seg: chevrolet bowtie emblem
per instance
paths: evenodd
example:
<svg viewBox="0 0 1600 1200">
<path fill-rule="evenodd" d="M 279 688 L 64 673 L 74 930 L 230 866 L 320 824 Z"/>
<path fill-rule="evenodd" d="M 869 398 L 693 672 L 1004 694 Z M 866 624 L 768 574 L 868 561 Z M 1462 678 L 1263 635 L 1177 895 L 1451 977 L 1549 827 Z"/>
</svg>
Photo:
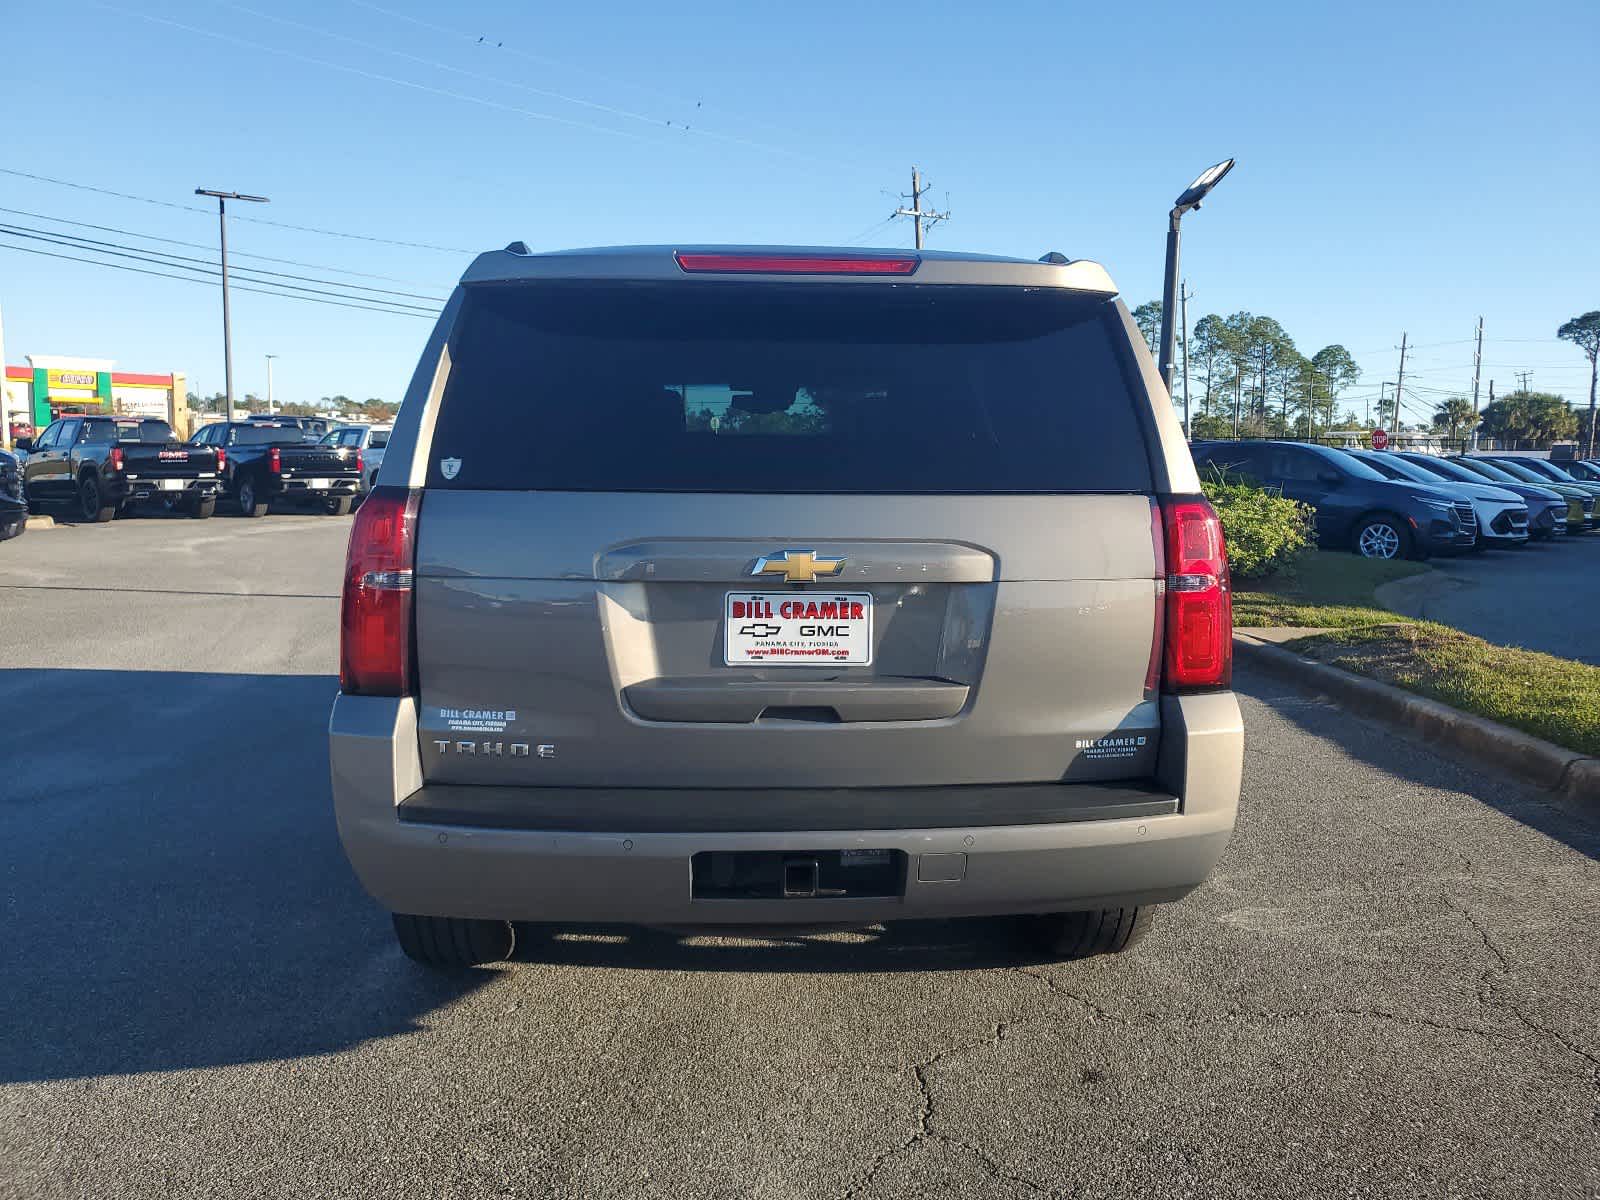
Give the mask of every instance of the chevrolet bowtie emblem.
<svg viewBox="0 0 1600 1200">
<path fill-rule="evenodd" d="M 786 550 L 781 554 L 760 557 L 751 572 L 752 576 L 781 575 L 790 583 L 809 583 L 820 577 L 831 577 L 840 574 L 846 561 L 843 557 L 817 556 L 813 550 Z"/>
</svg>

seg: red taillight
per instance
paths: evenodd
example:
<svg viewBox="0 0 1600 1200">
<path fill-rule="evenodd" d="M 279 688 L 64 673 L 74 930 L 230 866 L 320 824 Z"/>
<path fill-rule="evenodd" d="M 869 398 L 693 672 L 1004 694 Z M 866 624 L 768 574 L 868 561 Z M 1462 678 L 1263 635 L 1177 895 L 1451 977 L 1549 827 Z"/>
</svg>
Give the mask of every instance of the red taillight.
<svg viewBox="0 0 1600 1200">
<path fill-rule="evenodd" d="M 124 453 L 120 447 L 112 447 L 109 453 L 109 462 L 110 468 L 114 471 L 122 471 L 124 464 Z"/>
<path fill-rule="evenodd" d="M 364 455 L 362 450 L 357 448 L 355 452 L 354 461 L 355 469 L 358 474 L 364 474 Z"/>
<path fill-rule="evenodd" d="M 278 447 L 274 446 L 269 448 L 268 455 L 268 468 L 271 473 L 280 475 L 282 468 L 281 453 Z"/>
<path fill-rule="evenodd" d="M 216 467 L 219 472 L 226 467 L 226 449 L 219 446 L 216 450 Z"/>
<path fill-rule="evenodd" d="M 681 270 L 688 272 L 791 274 L 896 275 L 907 276 L 915 272 L 921 260 L 915 256 L 867 257 L 733 253 L 678 253 L 674 255 Z"/>
<path fill-rule="evenodd" d="M 1230 685 L 1231 679 L 1232 639 L 1231 592 L 1223 533 L 1217 514 L 1207 501 L 1199 497 L 1173 497 L 1162 502 L 1166 591 L 1163 639 L 1164 687 L 1169 692 Z"/>
<path fill-rule="evenodd" d="M 398 696 L 410 693 L 414 548 L 420 492 L 402 488 L 382 487 L 375 489 L 357 511 L 349 541 L 341 608 L 340 682 L 343 693 Z"/>
</svg>

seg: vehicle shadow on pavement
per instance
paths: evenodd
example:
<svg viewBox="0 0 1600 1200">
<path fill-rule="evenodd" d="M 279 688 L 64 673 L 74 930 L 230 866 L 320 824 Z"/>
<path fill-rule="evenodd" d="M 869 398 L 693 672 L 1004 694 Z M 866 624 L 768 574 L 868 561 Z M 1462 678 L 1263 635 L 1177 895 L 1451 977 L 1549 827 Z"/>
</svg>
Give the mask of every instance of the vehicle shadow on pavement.
<svg viewBox="0 0 1600 1200">
<path fill-rule="evenodd" d="M 851 973 L 955 971 L 1026 966 L 1051 961 L 1029 942 L 1025 922 L 1014 917 L 954 920 L 916 920 L 861 927 L 809 929 L 715 926 L 671 929 L 627 926 L 518 925 L 515 960 L 549 965 L 676 971 L 762 973 Z"/>
<path fill-rule="evenodd" d="M 1241 695 L 1253 697 L 1302 729 L 1337 746 L 1351 758 L 1367 762 L 1400 779 L 1433 789 L 1445 786 L 1476 799 L 1523 824 L 1594 859 L 1600 860 L 1600 807 L 1581 814 L 1551 794 L 1523 785 L 1472 761 L 1451 757 L 1448 753 L 1430 748 L 1408 732 L 1386 728 L 1382 720 L 1348 712 L 1335 700 L 1260 672 L 1236 668 L 1234 688 Z M 1252 754 L 1251 727 L 1246 717 L 1246 755 Z M 1416 829 L 1418 837 L 1439 835 L 1439 828 Z"/>
<path fill-rule="evenodd" d="M 385 914 L 362 893 L 338 846 L 329 792 L 325 729 L 336 678 L 173 672 L 0 669 L 0 713 L 6 713 L 12 751 L 0 773 L 0 894 L 5 906 L 5 934 L 0 943 L 0 1082 L 95 1077 L 314 1056 L 416 1031 L 425 1016 L 472 993 L 496 977 L 490 970 L 443 977 L 416 968 L 400 955 Z"/>
</svg>

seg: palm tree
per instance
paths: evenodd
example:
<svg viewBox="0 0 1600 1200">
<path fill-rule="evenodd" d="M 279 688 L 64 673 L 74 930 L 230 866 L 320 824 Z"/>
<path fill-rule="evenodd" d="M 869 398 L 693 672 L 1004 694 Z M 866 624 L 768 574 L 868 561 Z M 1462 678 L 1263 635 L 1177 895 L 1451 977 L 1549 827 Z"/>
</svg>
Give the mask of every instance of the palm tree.
<svg viewBox="0 0 1600 1200">
<path fill-rule="evenodd" d="M 1456 439 L 1458 430 L 1468 429 L 1480 419 L 1467 399 L 1460 396 L 1452 396 L 1443 401 L 1436 408 L 1433 417 L 1435 428 L 1448 428 L 1451 441 Z"/>
</svg>

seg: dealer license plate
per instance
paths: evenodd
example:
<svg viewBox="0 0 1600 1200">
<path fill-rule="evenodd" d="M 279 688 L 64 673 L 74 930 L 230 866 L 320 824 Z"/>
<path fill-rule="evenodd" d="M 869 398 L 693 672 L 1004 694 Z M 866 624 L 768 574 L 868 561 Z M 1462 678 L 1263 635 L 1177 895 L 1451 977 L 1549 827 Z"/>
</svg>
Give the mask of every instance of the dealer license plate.
<svg viewBox="0 0 1600 1200">
<path fill-rule="evenodd" d="M 765 666 L 851 664 L 869 664 L 872 660 L 872 597 L 870 593 L 730 592 L 725 596 L 725 664 L 731 665 Z"/>
<path fill-rule="evenodd" d="M 331 479 L 321 478 L 316 478 L 307 481 L 307 486 L 312 489 L 317 490 L 325 490 L 331 487 L 332 483 Z"/>
<path fill-rule="evenodd" d="M 159 486 L 161 490 L 172 491 L 180 491 L 184 489 L 185 485 L 184 481 L 179 479 L 164 479 L 159 481 Z"/>
</svg>

